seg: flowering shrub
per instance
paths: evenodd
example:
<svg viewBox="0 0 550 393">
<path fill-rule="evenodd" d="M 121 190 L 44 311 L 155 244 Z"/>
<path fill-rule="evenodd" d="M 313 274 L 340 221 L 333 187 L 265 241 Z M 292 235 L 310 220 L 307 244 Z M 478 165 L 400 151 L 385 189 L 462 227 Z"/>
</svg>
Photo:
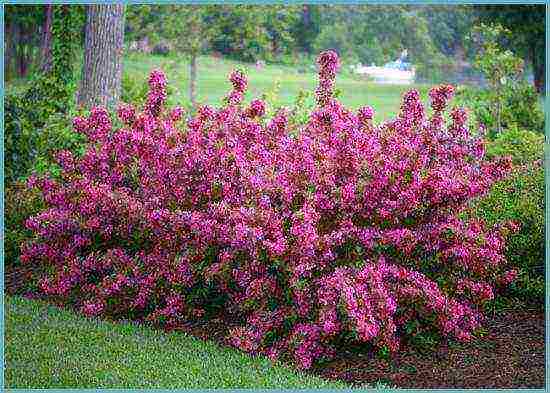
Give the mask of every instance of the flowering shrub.
<svg viewBox="0 0 550 393">
<path fill-rule="evenodd" d="M 48 178 L 32 178 L 29 185 L 41 189 L 47 208 L 25 222 L 35 238 L 23 246 L 22 261 L 43 265 L 48 273 L 40 277 L 40 288 L 48 295 L 80 307 L 86 315 L 130 316 L 169 324 L 203 315 L 214 300 L 243 322 L 231 331 L 231 343 L 246 351 L 293 358 L 300 367 L 309 368 L 315 360 L 334 354 L 336 342 L 370 343 L 375 347 L 396 352 L 408 321 L 418 321 L 435 326 L 442 334 L 468 341 L 481 321 L 481 306 L 493 297 L 493 289 L 513 281 L 515 271 L 506 269 L 504 236 L 512 224 L 486 228 L 481 221 L 460 221 L 457 214 L 508 172 L 510 160 L 484 161 L 484 141 L 465 128 L 466 114 L 461 108 L 451 111 L 452 122 L 445 125 L 444 112 L 453 92 L 452 86 L 439 86 L 430 93 L 434 115 L 428 119 L 416 90 L 406 93 L 399 116 L 392 121 L 379 125 L 372 124 L 373 108 L 365 107 L 353 114 L 334 99 L 334 81 L 340 62 L 333 51 L 318 56 L 320 83 L 316 93 L 318 105 L 302 129 L 290 129 L 286 113 L 281 111 L 271 119 L 264 119 L 265 105 L 258 99 L 245 108 L 241 103 L 248 82 L 244 73 L 234 72 L 230 78 L 233 88 L 221 109 L 204 106 L 184 123 L 182 109 L 165 110 L 166 80 L 162 72 L 153 70 L 149 79 L 150 91 L 143 111 L 126 104 L 117 113 L 124 126 L 115 131 L 107 111 L 94 107 L 88 117 L 75 117 L 74 128 L 88 137 L 90 146 L 80 159 L 63 150 L 57 155 L 63 171 L 59 182 Z"/>
</svg>

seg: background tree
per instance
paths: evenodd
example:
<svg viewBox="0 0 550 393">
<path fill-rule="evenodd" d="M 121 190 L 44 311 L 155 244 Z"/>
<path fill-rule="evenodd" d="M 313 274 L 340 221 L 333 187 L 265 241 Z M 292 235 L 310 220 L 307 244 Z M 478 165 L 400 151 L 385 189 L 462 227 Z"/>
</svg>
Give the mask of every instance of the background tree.
<svg viewBox="0 0 550 393">
<path fill-rule="evenodd" d="M 417 13 L 427 21 L 428 30 L 434 44 L 441 53 L 451 56 L 466 54 L 468 52 L 469 46 L 467 39 L 469 33 L 474 24 L 475 18 L 474 7 L 470 5 L 424 5 L 412 7 L 419 12 Z"/>
<path fill-rule="evenodd" d="M 196 106 L 196 86 L 198 67 L 197 60 L 198 56 L 209 48 L 215 34 L 219 29 L 211 19 L 215 8 L 219 6 L 179 5 L 141 5 L 129 7 L 127 31 L 132 39 L 137 40 L 147 37 L 152 42 L 167 40 L 172 44 L 177 52 L 189 55 L 189 99 L 192 106 Z"/>
<path fill-rule="evenodd" d="M 16 92 L 9 92 L 5 98 L 5 124 L 4 137 L 5 159 L 5 179 L 6 185 L 21 176 L 28 175 L 38 157 L 46 151 L 42 148 L 45 143 L 43 132 L 46 124 L 53 115 L 62 115 L 74 107 L 75 75 L 76 54 L 81 42 L 81 32 L 83 24 L 83 7 L 71 5 L 54 5 L 52 9 L 51 24 L 51 62 L 49 67 L 34 74 L 26 87 Z M 60 148 L 60 143 L 56 140 L 55 148 Z"/>
<path fill-rule="evenodd" d="M 189 55 L 189 98 L 192 106 L 196 107 L 197 58 L 207 47 L 216 30 L 215 24 L 209 22 L 208 17 L 213 8 L 212 6 L 185 5 L 171 5 L 164 6 L 166 13 L 161 22 L 164 26 L 165 36 L 173 42 L 177 50 Z"/>
<path fill-rule="evenodd" d="M 534 81 L 535 87 L 539 93 L 544 91 L 545 83 L 545 5 L 488 5 L 476 7 L 477 13 L 477 18 L 481 21 L 487 23 L 498 23 L 510 30 L 513 38 L 510 42 L 512 48 L 519 54 L 529 61 L 533 69 Z"/>
<path fill-rule="evenodd" d="M 297 44 L 293 29 L 302 19 L 300 11 L 301 6 L 287 5 L 270 5 L 268 6 L 262 6 L 264 15 L 264 26 L 270 42 L 270 49 L 268 53 L 272 54 L 271 58 L 275 58 L 282 54 L 289 53 L 295 49 Z"/>
<path fill-rule="evenodd" d="M 52 27 L 53 9 L 53 5 L 50 4 L 45 6 L 45 15 L 43 28 L 42 33 L 41 55 L 42 57 L 41 61 L 42 63 L 41 67 L 42 71 L 48 72 L 51 68 L 52 56 L 51 43 L 52 45 Z"/>
<path fill-rule="evenodd" d="M 155 42 L 163 38 L 164 24 L 159 21 L 167 15 L 167 10 L 166 6 L 150 5 L 131 5 L 126 8 L 125 23 L 125 40 L 130 41 L 137 41 L 145 37 L 147 37 Z"/>
<path fill-rule="evenodd" d="M 269 50 L 269 37 L 265 26 L 266 16 L 261 7 L 249 5 L 222 5 L 213 9 L 209 16 L 209 20 L 218 27 L 218 33 L 212 40 L 212 49 L 222 54 L 232 58 L 250 62 L 255 61 L 265 56 Z"/>
<path fill-rule="evenodd" d="M 434 73 L 445 60 L 434 44 L 426 18 L 420 14 L 418 9 L 408 6 L 356 5 L 324 5 L 321 10 L 323 27 L 313 46 L 316 51 L 328 49 L 334 49 L 335 40 L 339 41 L 340 46 L 347 49 L 341 55 L 353 61 L 359 61 L 365 64 L 375 63 L 379 65 L 396 59 L 403 49 L 408 49 L 408 60 L 417 66 L 417 75 L 433 77 Z M 334 28 L 336 34 L 330 34 Z"/>
<path fill-rule="evenodd" d="M 510 50 L 502 48 L 499 42 L 506 37 L 510 37 L 510 31 L 499 25 L 489 26 L 483 24 L 473 29 L 472 35 L 479 48 L 478 53 L 475 58 L 474 67 L 482 72 L 489 84 L 490 100 L 493 107 L 494 117 L 496 120 L 496 131 L 500 134 L 502 129 L 501 124 L 501 112 L 504 101 L 504 87 L 508 84 L 512 84 L 521 77 L 523 69 L 523 61 Z"/>
<path fill-rule="evenodd" d="M 250 5 L 225 5 L 213 8 L 208 17 L 209 21 L 219 27 L 217 33 L 212 39 L 212 49 L 232 58 L 248 62 L 256 61 L 261 59 L 271 61 L 280 60 L 282 55 L 291 53 L 296 47 L 296 36 L 292 33 L 300 19 L 300 7 L 289 5 L 254 6 Z"/>
<path fill-rule="evenodd" d="M 29 107 L 28 118 L 34 117 L 33 122 L 35 126 L 40 127 L 50 115 L 57 113 L 65 113 L 74 103 L 74 95 L 76 88 L 76 76 L 75 67 L 77 50 L 81 48 L 81 31 L 84 24 L 84 10 L 82 6 L 56 5 L 51 8 L 50 42 L 47 49 L 51 57 L 46 67 L 42 67 L 40 71 L 34 75 L 24 94 L 24 100 Z"/>
<path fill-rule="evenodd" d="M 85 37 L 84 58 L 81 83 L 79 88 L 77 104 L 86 107 L 94 105 L 112 106 L 117 103 L 120 95 L 122 72 L 122 62 L 124 31 L 124 6 L 117 4 L 105 4 L 103 5 L 88 5 Z"/>
<path fill-rule="evenodd" d="M 14 74 L 21 78 L 27 77 L 36 61 L 40 45 L 41 30 L 44 28 L 45 12 L 45 6 L 10 5 L 6 5 L 5 22 L 5 55 L 4 62 L 7 75 Z"/>
<path fill-rule="evenodd" d="M 292 28 L 292 34 L 295 40 L 297 49 L 309 53 L 313 52 L 312 44 L 315 40 L 321 31 L 321 18 L 320 7 L 318 6 L 303 4 L 300 17 Z"/>
</svg>

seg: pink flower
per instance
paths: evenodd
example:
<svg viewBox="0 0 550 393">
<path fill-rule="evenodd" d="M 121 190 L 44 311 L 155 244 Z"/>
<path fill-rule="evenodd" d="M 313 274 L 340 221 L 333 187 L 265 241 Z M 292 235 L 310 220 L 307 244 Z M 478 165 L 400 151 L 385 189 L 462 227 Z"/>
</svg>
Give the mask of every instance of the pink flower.
<svg viewBox="0 0 550 393">
<path fill-rule="evenodd" d="M 235 70 L 231 73 L 230 78 L 230 80 L 233 86 L 234 91 L 238 92 L 242 94 L 246 90 L 247 86 L 247 80 L 246 75 L 239 70 Z"/>
<path fill-rule="evenodd" d="M 243 99 L 243 95 L 242 92 L 238 91 L 232 91 L 228 98 L 230 104 L 233 105 L 237 105 L 241 103 Z"/>
<path fill-rule="evenodd" d="M 96 303 L 88 301 L 82 306 L 82 313 L 85 315 L 90 317 L 100 315 L 104 308 L 104 305 L 101 303 Z"/>
<path fill-rule="evenodd" d="M 129 125 L 134 121 L 135 117 L 135 108 L 131 105 L 123 103 L 118 106 L 117 113 L 119 118 L 124 124 Z"/>
<path fill-rule="evenodd" d="M 513 269 L 508 271 L 502 276 L 501 281 L 504 285 L 507 285 L 516 280 L 518 274 L 517 270 Z"/>
<path fill-rule="evenodd" d="M 252 101 L 249 108 L 248 107 L 248 112 L 249 116 L 253 118 L 256 117 L 262 117 L 265 113 L 265 103 L 261 100 L 257 99 Z"/>
<path fill-rule="evenodd" d="M 365 106 L 358 109 L 358 118 L 361 123 L 367 123 L 374 118 L 374 109 L 369 106 Z"/>
<path fill-rule="evenodd" d="M 170 117 L 173 122 L 177 122 L 182 119 L 184 112 L 183 108 L 179 107 L 174 107 L 170 113 Z"/>
</svg>

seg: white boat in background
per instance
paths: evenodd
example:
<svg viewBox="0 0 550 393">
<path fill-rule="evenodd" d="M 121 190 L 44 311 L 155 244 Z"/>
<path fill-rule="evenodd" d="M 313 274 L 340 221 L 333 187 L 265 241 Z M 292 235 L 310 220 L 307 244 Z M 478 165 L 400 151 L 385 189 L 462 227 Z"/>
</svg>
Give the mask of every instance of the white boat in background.
<svg viewBox="0 0 550 393">
<path fill-rule="evenodd" d="M 408 63 L 403 62 L 399 59 L 394 62 L 388 63 L 381 67 L 373 65 L 371 66 L 364 66 L 360 64 L 352 67 L 352 71 L 357 74 L 365 76 L 377 83 L 384 84 L 392 84 L 409 85 L 414 83 L 415 79 L 415 69 Z"/>
</svg>

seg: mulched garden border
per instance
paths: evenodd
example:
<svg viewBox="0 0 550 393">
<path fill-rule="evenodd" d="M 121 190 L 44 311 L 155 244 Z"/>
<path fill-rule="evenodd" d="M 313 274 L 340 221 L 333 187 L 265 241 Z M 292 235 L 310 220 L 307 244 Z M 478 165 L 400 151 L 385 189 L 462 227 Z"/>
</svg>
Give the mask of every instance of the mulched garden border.
<svg viewBox="0 0 550 393">
<path fill-rule="evenodd" d="M 424 353 L 411 346 L 403 346 L 397 355 L 390 361 L 378 358 L 372 353 L 340 352 L 334 360 L 314 367 L 307 372 L 332 380 L 339 380 L 358 386 L 383 382 L 399 388 L 544 388 L 545 380 L 545 320 L 544 309 L 529 309 L 518 304 L 515 308 L 502 311 L 493 316 L 488 316 L 485 326 L 487 333 L 484 337 L 467 344 L 443 343 L 433 350 Z M 227 346 L 226 334 L 231 325 L 236 323 L 228 317 L 220 317 L 208 321 L 184 323 L 176 328 L 198 338 L 212 340 L 223 346 Z M 12 294 L 21 293 L 21 283 L 25 281 L 26 271 L 7 266 L 5 273 L 5 291 Z"/>
</svg>

